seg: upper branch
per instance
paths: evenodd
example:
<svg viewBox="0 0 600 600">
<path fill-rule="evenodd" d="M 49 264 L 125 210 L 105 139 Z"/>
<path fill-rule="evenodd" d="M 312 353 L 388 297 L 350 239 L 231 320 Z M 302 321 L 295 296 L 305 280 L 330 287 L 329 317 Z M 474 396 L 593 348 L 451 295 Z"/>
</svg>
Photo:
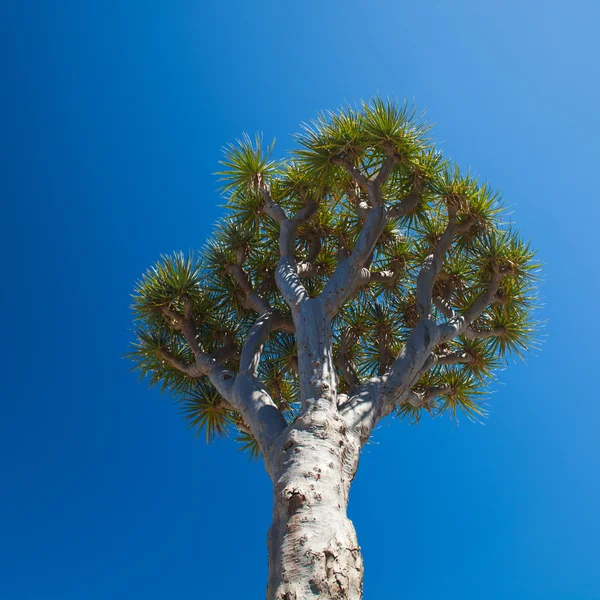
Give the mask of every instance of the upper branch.
<svg viewBox="0 0 600 600">
<path fill-rule="evenodd" d="M 269 302 L 254 289 L 246 272 L 240 264 L 233 264 L 228 267 L 228 272 L 234 277 L 244 294 L 244 302 L 247 307 L 252 309 L 257 313 L 261 314 L 271 309 Z"/>
<path fill-rule="evenodd" d="M 354 183 L 355 183 L 366 189 L 368 189 L 370 181 L 368 177 L 357 168 L 348 160 L 339 156 L 335 156 L 331 158 L 331 163 L 337 166 L 344 168 L 350 176 Z"/>
<path fill-rule="evenodd" d="M 173 368 L 186 374 L 192 378 L 196 378 L 202 376 L 203 374 L 195 362 L 191 364 L 187 364 L 171 354 L 167 349 L 161 348 L 158 353 L 162 359 L 170 364 Z"/>
<path fill-rule="evenodd" d="M 411 388 L 414 384 L 425 362 L 439 341 L 440 334 L 439 327 L 431 319 L 421 319 L 412 332 L 388 372 L 384 377 L 384 384 L 382 388 L 380 401 L 381 405 L 379 415 L 382 416 L 387 414 L 390 405 L 394 403 L 402 393 Z"/>
<path fill-rule="evenodd" d="M 291 219 L 287 217 L 282 207 L 273 200 L 267 182 L 261 181 L 258 188 L 264 203 L 263 208 L 264 212 L 270 216 L 279 224 L 280 230 L 279 244 L 280 248 L 280 259 L 277 266 L 275 277 L 277 285 L 285 300 L 292 310 L 296 310 L 300 303 L 308 298 L 308 294 L 301 281 L 294 256 L 295 243 L 298 225 L 311 218 L 317 209 L 317 203 L 311 200 L 307 201 L 304 207 Z"/>
<path fill-rule="evenodd" d="M 362 228 L 356 243 L 350 255 L 340 263 L 326 285 L 322 293 L 325 304 L 326 311 L 330 316 L 334 316 L 342 305 L 356 291 L 356 286 L 361 284 L 361 271 L 369 259 L 384 228 L 387 218 L 387 213 L 384 204 L 370 209 L 369 214 Z"/>
<path fill-rule="evenodd" d="M 232 352 L 230 341 L 220 351 L 210 354 L 200 351 L 196 354 L 194 363 L 186 364 L 172 355 L 165 349 L 160 350 L 161 357 L 175 368 L 185 373 L 192 378 L 207 377 L 225 400 L 225 407 L 239 412 L 243 420 L 259 443 L 269 470 L 270 452 L 269 448 L 287 425 L 284 416 L 273 401 L 262 383 L 256 377 L 263 345 L 273 328 L 289 328 L 289 321 L 277 311 L 270 310 L 262 315 L 253 326 L 243 347 L 240 362 L 240 371 L 236 374 L 225 369 L 218 363 Z M 173 327 L 184 332 L 184 336 L 188 337 L 185 332 L 185 323 L 191 316 L 182 316 L 169 309 L 163 310 L 172 321 Z M 190 339 L 196 339 L 195 333 Z"/>
<path fill-rule="evenodd" d="M 171 326 L 175 329 L 181 331 L 185 338 L 188 345 L 192 351 L 195 357 L 198 357 L 202 352 L 197 339 L 197 332 L 192 313 L 193 305 L 191 298 L 184 298 L 184 316 L 180 315 L 178 312 L 167 306 L 163 306 L 161 310 L 166 317 L 171 320 Z"/>
<path fill-rule="evenodd" d="M 468 364 L 473 362 L 473 357 L 466 353 L 462 352 L 463 353 L 452 353 L 439 356 L 435 356 L 435 364 L 440 365 L 451 365 Z"/>
<path fill-rule="evenodd" d="M 493 301 L 498 290 L 501 280 L 501 276 L 495 264 L 493 264 L 491 277 L 484 291 L 478 296 L 470 307 L 461 315 L 455 317 L 440 326 L 440 343 L 444 343 L 468 331 L 469 326 L 482 314 Z M 476 333 L 468 333 L 474 337 L 489 337 L 493 335 L 502 335 L 502 333 L 487 334 L 483 331 L 481 336 Z"/>
<path fill-rule="evenodd" d="M 381 188 L 391 173 L 396 162 L 397 158 L 393 149 L 393 145 L 386 145 L 386 156 L 378 173 L 374 178 L 370 178 L 353 165 L 351 161 L 340 156 L 335 156 L 331 158 L 332 164 L 344 168 L 351 178 L 354 183 L 366 189 L 371 207 L 379 206 L 383 203 Z"/>
<path fill-rule="evenodd" d="M 433 252 L 427 256 L 418 275 L 416 295 L 417 301 L 417 311 L 420 318 L 430 318 L 432 310 L 432 301 L 433 287 L 443 265 L 443 258 L 450 247 L 453 241 L 456 231 L 456 226 L 457 206 L 453 204 L 448 204 L 448 224 L 441 237 L 434 248 Z"/>
<path fill-rule="evenodd" d="M 388 209 L 388 216 L 391 218 L 398 218 L 406 215 L 410 213 L 418 206 L 420 199 L 420 193 L 415 190 L 399 202 L 395 204 Z"/>
<path fill-rule="evenodd" d="M 273 330 L 281 326 L 284 320 L 282 316 L 276 311 L 269 311 L 262 314 L 256 321 L 252 327 L 245 342 L 241 353 L 239 374 L 247 374 L 256 377 L 264 344 Z"/>
<path fill-rule="evenodd" d="M 506 328 L 502 326 L 489 330 L 476 330 L 471 328 L 467 328 L 461 333 L 468 339 L 487 339 L 493 337 L 500 337 L 506 333 Z"/>
<path fill-rule="evenodd" d="M 420 392 L 417 392 L 411 389 L 406 395 L 404 402 L 407 402 L 416 408 L 428 404 L 440 396 L 452 392 L 452 387 L 449 385 L 444 385 L 440 386 L 432 386 Z"/>
</svg>

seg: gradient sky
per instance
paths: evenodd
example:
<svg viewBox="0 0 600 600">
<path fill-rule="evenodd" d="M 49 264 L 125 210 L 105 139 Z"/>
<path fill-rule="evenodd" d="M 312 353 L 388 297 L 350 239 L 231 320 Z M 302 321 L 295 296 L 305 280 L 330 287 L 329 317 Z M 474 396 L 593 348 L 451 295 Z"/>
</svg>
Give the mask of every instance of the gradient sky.
<svg viewBox="0 0 600 600">
<path fill-rule="evenodd" d="M 500 188 L 524 237 L 532 240 L 544 265 L 540 317 L 545 323 L 541 351 L 501 373 L 485 426 L 442 418 L 411 427 L 405 422 L 384 422 L 365 451 L 351 494 L 350 509 L 365 556 L 365 600 L 501 600 L 600 600 L 600 406 L 597 383 L 598 141 L 600 134 L 599 2 L 593 1 L 378 1 L 230 2 L 79 0 L 3 0 L 0 7 L 2 260 L 3 376 L 0 386 L 0 595 L 3 600 L 65 600 L 207 598 L 218 600 L 263 598 L 266 579 L 266 533 L 270 519 L 270 485 L 260 463 L 249 463 L 230 440 L 208 445 L 188 431 L 175 405 L 137 380 L 122 357 L 131 338 L 130 293 L 135 280 L 161 253 L 200 247 L 221 213 L 216 171 L 221 147 L 244 131 L 277 138 L 278 153 L 294 146 L 291 134 L 317 111 L 381 94 L 414 100 L 435 124 L 433 135 L 448 155 Z"/>
</svg>

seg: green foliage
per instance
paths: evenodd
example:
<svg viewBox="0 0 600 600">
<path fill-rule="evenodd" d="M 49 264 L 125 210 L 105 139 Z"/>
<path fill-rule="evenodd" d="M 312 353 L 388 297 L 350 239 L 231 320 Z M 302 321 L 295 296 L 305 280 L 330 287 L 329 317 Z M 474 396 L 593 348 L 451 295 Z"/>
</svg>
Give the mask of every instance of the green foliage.
<svg viewBox="0 0 600 600">
<path fill-rule="evenodd" d="M 195 430 L 197 435 L 204 430 L 207 442 L 214 437 L 226 434 L 232 422 L 231 414 L 224 408 L 222 399 L 214 387 L 208 381 L 200 381 L 183 400 L 182 405 L 182 411 L 186 420 L 188 421 L 189 427 Z"/>
<path fill-rule="evenodd" d="M 140 281 L 135 285 L 133 309 L 136 320 L 154 319 L 157 315 L 157 310 L 164 306 L 170 306 L 182 301 L 186 296 L 192 296 L 198 300 L 202 298 L 202 292 L 198 284 L 199 265 L 195 262 L 191 255 L 186 256 L 181 253 L 176 253 L 171 256 L 162 256 L 160 261 L 145 273 Z"/>
<path fill-rule="evenodd" d="M 481 403 L 488 383 L 510 355 L 522 356 L 535 344 L 535 279 L 539 266 L 528 243 L 505 223 L 498 193 L 449 162 L 429 139 L 429 128 L 414 108 L 378 98 L 369 104 L 319 115 L 296 138 L 300 147 L 282 160 L 271 160 L 273 145 L 265 147 L 259 135 L 253 140 L 247 135 L 224 149 L 222 177 L 226 213 L 201 251 L 195 255 L 174 254 L 163 258 L 137 282 L 133 307 L 136 323 L 136 339 L 129 354 L 141 374 L 176 397 L 192 427 L 210 437 L 232 434 L 252 455 L 258 451 L 250 435 L 239 430 L 240 417 L 226 408 L 209 381 L 194 381 L 163 359 L 164 350 L 187 365 L 194 360 L 181 332 L 173 328 L 173 321 L 165 312 L 182 315 L 191 304 L 201 350 L 215 352 L 228 340 L 240 348 L 257 315 L 245 302 L 245 294 L 230 268 L 242 262 L 251 287 L 284 313 L 288 312 L 275 284 L 274 274 L 278 258 L 278 225 L 263 211 L 259 188 L 263 182 L 269 185 L 273 198 L 291 215 L 309 200 L 319 201 L 317 213 L 297 229 L 296 260 L 307 260 L 317 238 L 321 243 L 312 274 L 302 280 L 310 295 L 319 293 L 336 267 L 340 251 L 351 251 L 363 224 L 356 208 L 357 189 L 345 169 L 335 164 L 334 157 L 349 161 L 369 177 L 375 176 L 390 149 L 399 160 L 382 189 L 385 204 L 390 207 L 412 193 L 418 200 L 416 208 L 402 218 L 390 219 L 372 257 L 371 270 L 395 272 L 395 278 L 388 282 L 372 281 L 342 307 L 334 323 L 334 350 L 339 351 L 343 331 L 354 340 L 348 353 L 361 379 L 381 373 L 382 347 L 389 358 L 396 356 L 416 323 L 415 285 L 421 265 L 448 225 L 447 206 L 457 206 L 457 223 L 471 226 L 456 238 L 433 289 L 457 315 L 467 310 L 485 288 L 493 272 L 501 273 L 499 301 L 491 306 L 472 324 L 475 330 L 496 330 L 503 333 L 483 339 L 457 338 L 438 350 L 442 353 L 469 356 L 464 364 L 436 367 L 416 384 L 415 391 L 443 385 L 453 390 L 417 408 L 405 403 L 397 408 L 398 415 L 417 421 L 424 412 L 459 414 L 478 420 L 486 413 Z M 294 336 L 276 331 L 266 342 L 259 377 L 290 421 L 295 418 L 299 399 Z M 235 371 L 238 358 L 234 355 L 225 365 Z M 436 312 L 434 317 L 443 323 L 448 318 Z M 340 389 L 347 388 L 340 375 Z"/>
<path fill-rule="evenodd" d="M 248 135 L 244 134 L 241 140 L 237 140 L 235 144 L 228 144 L 224 150 L 224 157 L 222 161 L 225 170 L 218 173 L 222 178 L 224 191 L 241 191 L 250 190 L 255 187 L 259 179 L 269 176 L 273 171 L 275 163 L 269 160 L 274 146 L 274 140 L 268 148 L 263 147 L 262 136 L 256 135 L 254 144 Z"/>
<path fill-rule="evenodd" d="M 171 394 L 177 397 L 187 393 L 194 387 L 194 383 L 188 376 L 169 365 L 161 356 L 160 351 L 166 349 L 174 356 L 185 363 L 192 362 L 193 356 L 183 338 L 164 325 L 157 325 L 152 317 L 149 322 L 138 326 L 135 330 L 135 340 L 126 356 L 135 362 L 135 368 L 142 377 L 146 377 L 150 386 L 159 386 L 160 390 Z"/>
</svg>

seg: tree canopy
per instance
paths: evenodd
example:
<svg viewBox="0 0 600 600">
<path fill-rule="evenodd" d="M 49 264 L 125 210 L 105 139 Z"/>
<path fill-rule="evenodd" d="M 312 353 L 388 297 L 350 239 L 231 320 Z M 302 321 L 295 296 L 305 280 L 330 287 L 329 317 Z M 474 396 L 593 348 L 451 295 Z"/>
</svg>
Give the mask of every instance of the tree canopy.
<svg viewBox="0 0 600 600">
<path fill-rule="evenodd" d="M 153 385 L 159 385 L 179 402 L 189 425 L 208 437 L 232 435 L 255 457 L 259 449 L 241 417 L 194 363 L 200 354 L 233 373 L 238 370 L 245 343 L 258 316 L 268 313 L 275 319 L 256 366 L 256 374 L 289 423 L 296 418 L 300 405 L 296 340 L 290 311 L 274 277 L 282 246 L 287 244 L 300 279 L 309 296 L 332 293 L 336 274 L 353 251 L 370 216 L 373 198 L 368 192 L 368 181 L 380 181 L 378 201 L 386 207 L 387 219 L 373 251 L 350 288 L 339 293 L 333 325 L 335 366 L 341 394 L 346 394 L 371 378 L 387 374 L 423 315 L 440 324 L 442 334 L 426 366 L 393 404 L 392 413 L 415 422 L 424 414 L 463 413 L 472 420 L 484 417 L 488 387 L 509 356 L 521 356 L 535 343 L 535 281 L 538 267 L 533 250 L 511 225 L 496 190 L 449 161 L 434 144 L 423 116 L 407 105 L 377 98 L 358 107 L 320 114 L 296 135 L 297 149 L 277 160 L 273 155 L 273 146 L 246 135 L 224 148 L 221 175 L 226 208 L 211 237 L 198 253 L 163 256 L 137 283 L 134 296 L 135 340 L 129 354 L 138 370 Z M 286 217 L 293 214 L 294 233 L 286 238 L 280 225 Z"/>
</svg>

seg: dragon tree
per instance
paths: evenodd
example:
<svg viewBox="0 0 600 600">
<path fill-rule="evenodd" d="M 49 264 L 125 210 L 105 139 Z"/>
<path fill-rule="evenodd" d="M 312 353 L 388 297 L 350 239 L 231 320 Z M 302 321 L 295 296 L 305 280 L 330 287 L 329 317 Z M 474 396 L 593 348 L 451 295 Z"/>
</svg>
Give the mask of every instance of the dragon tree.
<svg viewBox="0 0 600 600">
<path fill-rule="evenodd" d="M 178 400 L 189 423 L 210 438 L 230 434 L 252 455 L 261 457 L 273 485 L 273 515 L 268 537 L 267 600 L 356 599 L 362 598 L 363 564 L 355 530 L 346 513 L 349 491 L 362 450 L 380 420 L 395 417 L 414 422 L 424 415 L 463 414 L 476 421 L 485 415 L 487 387 L 510 354 L 522 355 L 534 342 L 535 254 L 506 220 L 497 193 L 451 163 L 434 146 L 424 119 L 411 108 L 378 98 L 359 107 L 321 114 L 296 137 L 298 148 L 280 160 L 271 159 L 273 147 L 246 136 L 225 148 L 221 174 L 226 208 L 212 236 L 198 254 L 164 256 L 139 280 L 134 294 L 135 338 L 130 354 L 142 374 Z"/>
</svg>

